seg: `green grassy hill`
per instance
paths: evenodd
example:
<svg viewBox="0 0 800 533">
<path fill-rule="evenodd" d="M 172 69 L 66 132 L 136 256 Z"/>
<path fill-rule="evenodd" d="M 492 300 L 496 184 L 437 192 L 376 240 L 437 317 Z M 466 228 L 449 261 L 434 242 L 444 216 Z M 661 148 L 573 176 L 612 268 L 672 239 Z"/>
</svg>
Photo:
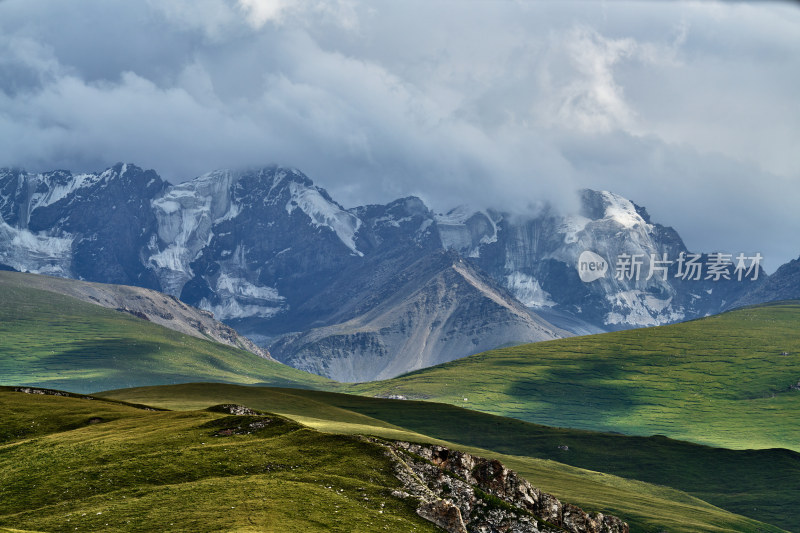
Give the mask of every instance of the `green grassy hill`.
<svg viewBox="0 0 800 533">
<path fill-rule="evenodd" d="M 796 390 L 800 377 L 800 302 L 783 302 L 770 305 L 742 309 L 700 320 L 667 326 L 564 339 L 490 351 L 386 381 L 349 386 L 346 391 L 372 396 L 404 395 L 409 398 L 433 400 L 552 426 L 620 432 L 632 435 L 664 435 L 677 439 L 736 449 L 785 448 L 800 452 L 800 390 Z"/>
<path fill-rule="evenodd" d="M 366 434 L 423 442 L 435 442 L 500 459 L 530 479 L 534 485 L 586 508 L 623 516 L 638 531 L 777 531 L 764 522 L 795 531 L 800 523 L 800 468 L 797 455 L 800 429 L 793 423 L 800 403 L 800 391 L 791 388 L 800 381 L 800 304 L 791 302 L 746 309 L 678 325 L 575 338 L 492 351 L 383 382 L 351 385 L 340 384 L 219 344 L 184 335 L 137 318 L 54 293 L 18 285 L 0 285 L 0 385 L 35 385 L 84 393 L 113 388 L 206 381 L 356 392 L 362 397 L 328 392 L 202 383 L 109 391 L 113 398 L 185 411 L 149 415 L 130 406 L 94 401 L 90 410 L 109 424 L 124 424 L 129 438 L 138 430 L 171 441 L 160 425 L 172 425 L 182 434 L 181 420 L 199 416 L 195 411 L 227 401 L 280 414 L 318 430 L 341 434 Z M 65 436 L 97 430 L 86 426 L 86 408 L 56 409 L 53 417 L 38 415 L 24 423 L 7 422 L 6 412 L 22 412 L 13 402 L 4 412 L 0 436 L 0 486 L 14 479 L 13 491 L 28 495 L 17 481 L 53 459 L 47 453 L 21 471 L 4 462 L 10 449 L 28 441 L 52 447 L 60 447 Z M 200 483 L 174 492 L 149 484 L 134 493 L 150 506 L 192 499 L 193 492 L 223 494 L 219 487 Z M 33 530 L 71 530 L 53 518 L 36 525 L 46 512 L 0 511 L 0 526 Z M 79 504 L 93 509 L 110 500 L 91 500 L 85 493 L 74 502 L 70 486 L 48 486 L 47 490 L 62 490 L 64 500 L 42 505 L 48 512 Z M 399 394 L 428 401 L 393 401 L 369 397 Z M 540 426 L 524 420 L 555 426 L 618 432 L 642 437 Z M 209 518 L 189 504 L 184 517 Z M 151 520 L 142 502 L 135 515 Z M 105 443 L 112 436 L 91 436 L 92 442 Z M 97 471 L 80 483 L 97 483 Z M 713 448 L 672 439 L 718 446 Z M 95 460 L 117 460 L 100 455 Z"/>
<path fill-rule="evenodd" d="M 298 387 L 318 387 L 333 384 L 327 379 L 258 357 L 252 353 L 178 333 L 130 315 L 83 302 L 71 297 L 20 285 L 0 284 L 0 385 L 34 385 L 80 392 L 88 392 L 112 388 L 185 382 L 202 380 L 238 383 L 260 383 Z"/>
<path fill-rule="evenodd" d="M 378 399 L 318 391 L 208 384 L 189 384 L 163 387 L 150 387 L 104 392 L 104 397 L 175 409 L 196 410 L 220 403 L 238 403 L 277 413 L 321 430 L 349 434 L 366 434 L 420 442 L 432 442 L 499 459 L 527 477 L 536 486 L 590 510 L 598 510 L 624 517 L 635 531 L 749 531 L 770 530 L 763 524 L 732 514 L 736 512 L 792 530 L 800 520 L 800 511 L 795 507 L 800 495 L 800 455 L 783 450 L 752 452 L 723 450 L 660 438 L 638 438 L 540 426 L 513 419 L 499 417 L 439 403 Z M 568 452 L 557 448 L 563 445 L 569 446 Z"/>
<path fill-rule="evenodd" d="M 344 533 L 375 531 L 432 532 L 441 531 L 415 514 L 413 503 L 393 497 L 390 492 L 400 485 L 382 448 L 357 437 L 322 433 L 273 414 L 266 427 L 245 435 L 219 436 L 220 429 L 247 423 L 254 417 L 227 415 L 210 411 L 156 412 L 99 400 L 32 395 L 0 390 L 0 408 L 3 414 L 0 443 L 0 527 L 50 532 L 99 531 L 257 531 L 280 532 L 332 531 Z"/>
</svg>

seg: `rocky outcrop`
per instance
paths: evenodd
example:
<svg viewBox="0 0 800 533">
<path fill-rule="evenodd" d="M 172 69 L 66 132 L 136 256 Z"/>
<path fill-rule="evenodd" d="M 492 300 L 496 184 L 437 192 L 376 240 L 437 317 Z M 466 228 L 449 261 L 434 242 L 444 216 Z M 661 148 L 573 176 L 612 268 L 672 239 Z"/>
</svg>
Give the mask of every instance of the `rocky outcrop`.
<svg viewBox="0 0 800 533">
<path fill-rule="evenodd" d="M 119 402 L 114 400 L 110 400 L 93 396 L 73 393 L 54 389 L 49 389 L 37 387 L 29 387 L 25 386 L 17 387 L 6 387 L 0 386 L 0 390 L 9 390 L 25 394 L 52 396 L 75 398 L 86 400 L 96 400 L 102 402 L 109 402 L 119 404 L 123 404 L 126 406 L 147 411 L 165 411 L 166 409 L 152 407 L 145 405 L 126 402 Z M 104 419 L 97 417 L 89 420 L 89 423 L 96 423 Z"/>
<path fill-rule="evenodd" d="M 26 394 L 44 395 L 57 396 L 68 397 L 73 396 L 72 393 L 51 389 L 46 389 L 34 387 L 13 387 L 12 390 L 16 392 L 20 392 Z M 89 396 L 81 396 L 82 399 L 92 400 L 93 398 Z"/>
<path fill-rule="evenodd" d="M 262 413 L 245 406 L 237 404 L 221 404 L 207 408 L 206 410 L 210 412 L 218 412 L 232 415 L 245 416 L 261 416 Z"/>
<path fill-rule="evenodd" d="M 459 508 L 453 502 L 448 499 L 438 499 L 433 501 L 422 503 L 416 511 L 422 517 L 432 522 L 446 531 L 453 533 L 468 533 L 468 532 Z"/>
<path fill-rule="evenodd" d="M 553 496 L 536 488 L 513 471 L 507 469 L 499 461 L 482 458 L 436 445 L 425 445 L 402 442 L 383 443 L 394 462 L 396 475 L 403 485 L 403 491 L 395 491 L 394 496 L 418 499 L 417 513 L 451 533 L 492 533 L 496 532 L 533 533 L 567 532 L 574 533 L 628 533 L 629 526 L 617 517 L 598 513 L 588 513 L 575 505 L 563 503 Z"/>
</svg>

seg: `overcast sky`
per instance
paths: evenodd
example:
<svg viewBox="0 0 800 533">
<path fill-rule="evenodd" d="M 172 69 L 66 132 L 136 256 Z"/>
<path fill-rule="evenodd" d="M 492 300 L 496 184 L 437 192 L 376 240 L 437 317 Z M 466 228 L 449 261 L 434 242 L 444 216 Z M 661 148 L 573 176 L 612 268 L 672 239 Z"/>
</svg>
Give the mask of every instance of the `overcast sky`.
<svg viewBox="0 0 800 533">
<path fill-rule="evenodd" d="M 66 168 L 76 171 L 98 171 L 120 160 L 153 169 L 175 183 L 215 169 L 276 164 L 298 167 L 346 207 L 416 194 L 439 212 L 463 203 L 524 213 L 545 201 L 565 210 L 574 209 L 573 191 L 583 187 L 615 191 L 648 208 L 655 221 L 675 227 L 692 250 L 763 253 L 769 271 L 800 254 L 800 9 L 793 3 L 488 1 L 253 0 L 0 0 L 0 166 L 20 166 L 32 171 Z"/>
</svg>

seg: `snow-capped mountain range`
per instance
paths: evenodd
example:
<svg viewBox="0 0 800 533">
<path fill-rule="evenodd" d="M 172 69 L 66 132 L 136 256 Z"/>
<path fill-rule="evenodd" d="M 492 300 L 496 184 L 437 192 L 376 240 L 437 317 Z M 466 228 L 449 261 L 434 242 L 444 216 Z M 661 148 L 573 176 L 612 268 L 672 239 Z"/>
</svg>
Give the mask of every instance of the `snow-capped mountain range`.
<svg viewBox="0 0 800 533">
<path fill-rule="evenodd" d="M 249 171 L 216 171 L 175 186 L 165 182 L 154 171 L 120 163 L 102 173 L 74 175 L 66 171 L 33 174 L 7 168 L 0 171 L 0 263 L 17 270 L 102 282 L 132 285 L 163 291 L 209 312 L 270 349 L 276 358 L 305 369 L 347 381 L 382 378 L 507 344 L 551 339 L 566 335 L 668 323 L 726 310 L 767 278 L 757 265 L 748 279 L 713 279 L 684 279 L 678 258 L 689 253 L 675 230 L 652 222 L 644 209 L 611 192 L 583 191 L 581 212 L 565 216 L 547 211 L 526 219 L 497 211 L 432 213 L 419 198 L 403 198 L 390 203 L 345 209 L 298 170 L 273 167 Z M 577 268 L 584 250 L 606 260 L 608 273 L 593 282 L 582 282 Z M 643 275 L 618 278 L 613 271 L 620 257 L 640 258 Z M 673 260 L 659 274 L 645 279 L 653 257 Z"/>
</svg>

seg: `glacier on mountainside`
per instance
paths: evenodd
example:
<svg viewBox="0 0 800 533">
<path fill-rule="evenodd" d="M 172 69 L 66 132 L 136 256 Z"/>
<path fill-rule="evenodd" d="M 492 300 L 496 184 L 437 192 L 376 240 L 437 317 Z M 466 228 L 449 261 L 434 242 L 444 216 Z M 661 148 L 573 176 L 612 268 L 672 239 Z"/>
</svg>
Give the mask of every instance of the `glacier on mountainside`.
<svg viewBox="0 0 800 533">
<path fill-rule="evenodd" d="M 344 210 L 337 205 L 324 198 L 316 188 L 304 186 L 295 182 L 289 182 L 289 189 L 291 197 L 286 206 L 287 213 L 291 214 L 297 206 L 307 215 L 316 227 L 326 227 L 332 230 L 345 245 L 357 255 L 363 256 L 363 253 L 358 250 L 355 243 L 355 236 L 361 225 L 361 220 L 354 215 Z"/>
<path fill-rule="evenodd" d="M 212 312 L 217 320 L 226 320 L 256 317 L 263 318 L 269 318 L 279 313 L 285 303 L 285 298 L 281 296 L 275 288 L 255 285 L 242 277 L 237 277 L 231 273 L 223 272 L 217 278 L 215 288 L 216 297 L 214 303 L 207 299 L 201 300 L 198 307 Z"/>
<path fill-rule="evenodd" d="M 439 232 L 443 248 L 456 250 L 470 258 L 479 258 L 482 246 L 496 243 L 498 239 L 498 226 L 492 215 L 484 211 L 470 212 L 466 206 L 460 206 L 443 215 L 439 214 L 435 215 L 434 220 Z"/>
<path fill-rule="evenodd" d="M 73 240 L 72 235 L 62 236 L 51 236 L 44 232 L 34 233 L 29 230 L 14 228 L 0 220 L 0 263 L 7 265 L 19 271 L 69 277 L 71 273 L 71 251 Z"/>
<path fill-rule="evenodd" d="M 549 293 L 542 289 L 538 281 L 532 277 L 520 272 L 514 272 L 506 277 L 506 287 L 514 294 L 517 299 L 527 307 L 533 308 L 542 307 L 552 307 L 557 304 L 552 300 Z"/>
<path fill-rule="evenodd" d="M 29 212 L 33 212 L 36 208 L 45 207 L 54 204 L 80 189 L 94 184 L 102 178 L 100 176 L 91 174 L 82 174 L 71 176 L 68 181 L 59 183 L 52 183 L 47 176 L 41 174 L 32 177 L 30 186 L 32 190 L 37 191 L 31 195 Z M 44 187 L 44 191 L 40 190 Z"/>
<path fill-rule="evenodd" d="M 152 203 L 158 222 L 158 238 L 165 247 L 159 248 L 156 242 L 150 243 L 153 250 L 148 263 L 156 270 L 164 291 L 175 296 L 179 296 L 184 285 L 193 275 L 190 264 L 202 249 L 208 245 L 213 234 L 213 226 L 221 221 L 230 219 L 236 216 L 239 208 L 231 201 L 230 188 L 236 177 L 233 173 L 226 171 L 215 171 L 186 182 L 171 187 L 159 198 L 154 199 Z"/>
</svg>

